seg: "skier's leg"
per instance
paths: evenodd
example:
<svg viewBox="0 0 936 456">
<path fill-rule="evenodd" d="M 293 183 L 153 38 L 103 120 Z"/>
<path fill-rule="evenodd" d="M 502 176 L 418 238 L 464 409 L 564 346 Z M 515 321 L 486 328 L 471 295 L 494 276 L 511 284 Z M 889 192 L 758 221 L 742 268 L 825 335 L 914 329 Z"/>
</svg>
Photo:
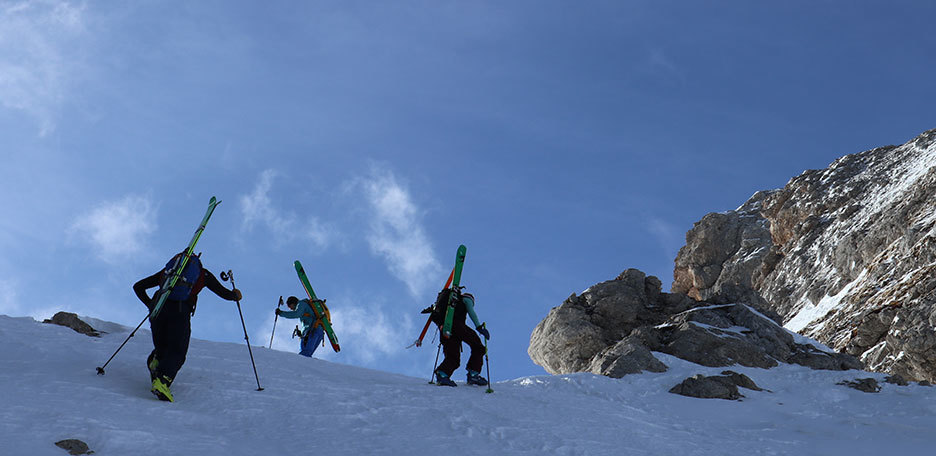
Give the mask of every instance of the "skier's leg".
<svg viewBox="0 0 936 456">
<path fill-rule="evenodd" d="M 317 326 L 309 335 L 308 340 L 308 345 L 303 349 L 310 353 L 306 356 L 311 356 L 322 343 L 324 336 L 324 330 L 321 326 Z"/>
<path fill-rule="evenodd" d="M 450 377 L 460 364 L 461 342 L 454 330 L 451 336 L 447 338 L 443 337 L 441 342 L 444 356 L 443 360 L 438 366 L 437 371 L 446 375 L 444 376 Z"/>
<path fill-rule="evenodd" d="M 470 346 L 470 355 L 466 367 L 467 370 L 472 371 L 476 373 L 480 373 L 483 365 L 483 361 L 485 353 L 485 346 L 476 332 L 472 329 L 466 326 L 465 325 L 461 331 L 461 337 L 464 342 Z"/>
<path fill-rule="evenodd" d="M 168 378 L 170 382 L 175 378 L 185 361 L 191 334 L 191 322 L 189 313 L 176 312 L 168 311 L 176 306 L 166 306 L 163 311 L 166 315 L 168 322 L 167 327 L 163 329 L 164 336 L 164 350 L 158 351 L 156 356 L 159 361 L 157 368 L 157 375 Z"/>
</svg>

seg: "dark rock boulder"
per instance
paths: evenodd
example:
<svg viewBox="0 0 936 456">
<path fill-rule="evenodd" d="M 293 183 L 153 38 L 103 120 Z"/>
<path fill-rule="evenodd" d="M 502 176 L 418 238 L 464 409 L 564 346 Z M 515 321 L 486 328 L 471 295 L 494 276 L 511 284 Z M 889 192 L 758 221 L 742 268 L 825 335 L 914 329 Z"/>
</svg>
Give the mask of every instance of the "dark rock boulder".
<svg viewBox="0 0 936 456">
<path fill-rule="evenodd" d="M 738 400 L 743 397 L 738 388 L 741 387 L 757 391 L 763 391 L 750 378 L 745 375 L 731 371 L 725 371 L 719 376 L 706 376 L 699 374 L 686 379 L 668 391 L 672 393 L 690 397 L 701 398 L 714 398 L 730 400 Z"/>
<path fill-rule="evenodd" d="M 94 451 L 91 451 L 86 443 L 77 439 L 68 439 L 55 442 L 55 445 L 67 451 L 71 455 L 75 456 L 80 455 L 87 455 L 94 454 Z"/>
<path fill-rule="evenodd" d="M 57 312 L 51 319 L 47 319 L 42 322 L 49 323 L 58 325 L 68 327 L 82 334 L 94 337 L 100 337 L 100 333 L 97 331 L 87 323 L 78 318 L 77 314 L 65 312 Z"/>
<path fill-rule="evenodd" d="M 877 393 L 881 391 L 881 388 L 876 379 L 872 378 L 866 378 L 862 379 L 858 379 L 854 381 L 848 381 L 848 380 L 837 383 L 837 385 L 846 386 L 850 387 L 857 390 L 869 393 Z"/>
</svg>

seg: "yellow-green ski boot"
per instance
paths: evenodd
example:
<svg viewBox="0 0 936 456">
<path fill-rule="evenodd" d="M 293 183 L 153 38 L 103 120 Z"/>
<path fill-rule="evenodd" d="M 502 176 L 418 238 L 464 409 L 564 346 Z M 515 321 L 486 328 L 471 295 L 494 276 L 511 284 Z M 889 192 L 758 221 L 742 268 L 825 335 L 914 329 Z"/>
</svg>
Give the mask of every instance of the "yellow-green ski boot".
<svg viewBox="0 0 936 456">
<path fill-rule="evenodd" d="M 162 376 L 153 380 L 151 391 L 159 400 L 163 401 L 174 402 L 174 400 L 169 387 L 171 384 L 173 382 L 166 377 Z"/>
</svg>

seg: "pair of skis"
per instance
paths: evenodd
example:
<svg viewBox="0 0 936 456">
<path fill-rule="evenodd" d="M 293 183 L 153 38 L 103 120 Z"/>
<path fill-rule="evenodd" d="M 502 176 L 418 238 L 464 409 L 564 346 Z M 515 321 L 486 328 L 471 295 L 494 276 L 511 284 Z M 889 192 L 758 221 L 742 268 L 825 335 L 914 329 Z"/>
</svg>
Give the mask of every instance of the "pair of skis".
<svg viewBox="0 0 936 456">
<path fill-rule="evenodd" d="M 202 221 L 196 230 L 191 240 L 175 270 L 164 279 L 164 282 L 160 288 L 160 295 L 156 305 L 152 309 L 149 316 L 150 320 L 155 320 L 171 291 L 178 281 L 188 263 L 190 257 L 193 253 L 196 244 L 205 228 L 207 223 L 216 207 L 221 201 L 216 199 L 213 195 L 210 200 L 206 213 Z"/>
<path fill-rule="evenodd" d="M 454 314 L 454 310 L 456 303 L 456 295 L 455 291 L 459 288 L 466 252 L 466 246 L 460 245 L 456 251 L 455 265 L 443 288 L 443 291 L 450 288 L 454 291 L 450 293 L 446 309 L 446 313 L 441 330 L 443 337 L 450 337 Z M 432 322 L 432 317 L 430 314 L 417 340 L 407 348 L 414 346 L 420 347 L 425 336 Z"/>
<path fill-rule="evenodd" d="M 296 259 L 294 265 L 300 280 L 309 297 L 309 301 L 317 317 L 321 322 L 325 332 L 333 349 L 336 353 L 340 351 L 339 343 L 328 318 L 323 305 L 323 301 L 318 299 L 300 262 Z"/>
</svg>

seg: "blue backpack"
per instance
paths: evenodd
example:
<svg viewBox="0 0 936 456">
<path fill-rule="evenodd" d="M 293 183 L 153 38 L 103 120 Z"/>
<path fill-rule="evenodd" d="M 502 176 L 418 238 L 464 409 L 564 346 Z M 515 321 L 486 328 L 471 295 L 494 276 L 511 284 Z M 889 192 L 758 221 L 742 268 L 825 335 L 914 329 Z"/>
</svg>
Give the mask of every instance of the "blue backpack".
<svg viewBox="0 0 936 456">
<path fill-rule="evenodd" d="M 193 293 L 197 294 L 203 285 L 203 281 L 200 281 L 202 270 L 202 265 L 198 256 L 193 254 L 189 258 L 182 273 L 167 297 L 169 300 L 180 301 L 186 301 Z M 168 277 L 176 271 L 182 259 L 182 253 L 174 256 L 166 265 L 163 271 L 164 277 Z"/>
</svg>

